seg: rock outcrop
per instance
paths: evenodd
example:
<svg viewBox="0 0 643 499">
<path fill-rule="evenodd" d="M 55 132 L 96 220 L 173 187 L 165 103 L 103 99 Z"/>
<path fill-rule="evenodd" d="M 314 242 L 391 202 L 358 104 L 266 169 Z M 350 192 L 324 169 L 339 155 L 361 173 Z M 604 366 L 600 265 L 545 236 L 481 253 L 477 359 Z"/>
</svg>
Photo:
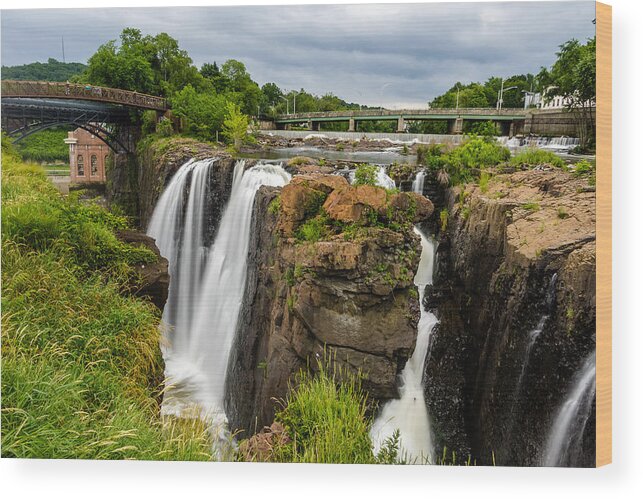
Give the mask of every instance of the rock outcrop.
<svg viewBox="0 0 643 499">
<path fill-rule="evenodd" d="M 160 253 L 154 239 L 141 232 L 129 230 L 122 230 L 116 235 L 120 240 L 131 245 L 145 248 L 153 252 L 157 258 L 156 262 L 145 264 L 137 264 L 134 268 L 134 275 L 129 284 L 127 291 L 133 295 L 146 297 L 162 312 L 168 297 L 169 284 L 168 261 Z"/>
<path fill-rule="evenodd" d="M 448 227 L 439 244 L 435 280 L 425 304 L 436 312 L 440 322 L 433 335 L 432 345 L 425 365 L 426 393 L 439 452 L 445 446 L 465 460 L 469 454 L 480 463 L 491 464 L 492 454 L 499 465 L 540 465 L 544 446 L 557 411 L 566 396 L 575 373 L 595 347 L 595 196 L 586 181 L 559 170 L 542 171 L 533 170 L 494 176 L 484 192 L 476 184 L 447 190 Z M 584 457 L 578 465 L 594 465 L 593 424 L 589 420 L 583 441 Z"/>
<path fill-rule="evenodd" d="M 296 177 L 282 189 L 263 186 L 257 193 L 253 211 L 247 284 L 235 342 L 232 349 L 227 378 L 226 410 L 231 428 L 243 430 L 247 436 L 272 422 L 277 401 L 285 398 L 289 384 L 300 369 L 317 367 L 317 359 L 331 356 L 336 364 L 363 377 L 363 386 L 372 401 L 398 397 L 396 377 L 414 350 L 419 314 L 419 306 L 413 283 L 420 255 L 419 238 L 412 232 L 412 222 L 433 212 L 430 201 L 409 196 L 404 203 L 380 188 L 365 189 L 351 186 L 340 176 L 304 175 Z M 322 237 L 306 240 L 307 232 L 301 229 L 313 223 Z M 399 220 L 394 230 L 377 221 L 386 219 Z M 335 210 L 337 199 L 343 199 L 341 210 Z"/>
</svg>

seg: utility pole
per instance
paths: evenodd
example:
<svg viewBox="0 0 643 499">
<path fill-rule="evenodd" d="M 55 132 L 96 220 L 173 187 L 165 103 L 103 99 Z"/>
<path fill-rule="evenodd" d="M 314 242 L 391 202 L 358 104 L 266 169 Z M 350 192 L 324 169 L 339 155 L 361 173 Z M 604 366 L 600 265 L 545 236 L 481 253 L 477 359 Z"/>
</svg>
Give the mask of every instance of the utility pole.
<svg viewBox="0 0 643 499">
<path fill-rule="evenodd" d="M 65 36 L 61 37 L 62 45 L 62 55 L 63 63 L 65 63 L 65 52 L 64 41 L 64 37 Z"/>
</svg>

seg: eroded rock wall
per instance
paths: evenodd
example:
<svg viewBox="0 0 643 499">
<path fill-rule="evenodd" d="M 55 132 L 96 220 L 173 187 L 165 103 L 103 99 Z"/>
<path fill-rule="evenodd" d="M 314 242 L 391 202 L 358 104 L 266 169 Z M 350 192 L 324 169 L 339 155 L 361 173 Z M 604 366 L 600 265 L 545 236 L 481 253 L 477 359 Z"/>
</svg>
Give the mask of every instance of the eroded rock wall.
<svg viewBox="0 0 643 499">
<path fill-rule="evenodd" d="M 479 463 L 491 464 L 493 454 L 498 465 L 539 465 L 552 422 L 570 387 L 575 373 L 595 347 L 595 201 L 593 189 L 584 181 L 559 170 L 543 171 L 533 170 L 494 177 L 484 192 L 476 184 L 450 189 L 445 196 L 449 212 L 448 227 L 439 244 L 435 282 L 425 303 L 435 311 L 440 321 L 435 331 L 425 366 L 426 392 L 439 452 L 445 447 L 465 461 L 469 454 Z M 592 432 L 585 432 L 583 465 L 593 465 L 594 448 Z"/>
<path fill-rule="evenodd" d="M 295 237 L 298 229 L 322 203 L 335 223 L 352 224 L 370 216 L 378 209 L 392 217 L 397 213 L 409 213 L 409 202 L 415 217 L 429 216 L 433 208 L 429 200 L 413 201 L 415 194 L 401 194 L 399 199 L 387 199 L 386 192 L 378 188 L 363 189 L 349 186 L 341 176 L 296 176 L 291 183 L 282 189 L 263 187 L 257 192 L 253 211 L 247 283 L 235 344 L 232 349 L 227 380 L 227 413 L 231 428 L 251 434 L 270 424 L 296 373 L 303 368 L 316 369 L 318 359 L 330 354 L 337 365 L 363 375 L 363 386 L 372 401 L 397 397 L 397 376 L 414 350 L 419 314 L 419 306 L 413 282 L 420 255 L 420 243 L 410 223 L 395 231 L 381 226 L 360 226 L 357 235 L 344 230 L 317 241 L 302 241 Z"/>
</svg>

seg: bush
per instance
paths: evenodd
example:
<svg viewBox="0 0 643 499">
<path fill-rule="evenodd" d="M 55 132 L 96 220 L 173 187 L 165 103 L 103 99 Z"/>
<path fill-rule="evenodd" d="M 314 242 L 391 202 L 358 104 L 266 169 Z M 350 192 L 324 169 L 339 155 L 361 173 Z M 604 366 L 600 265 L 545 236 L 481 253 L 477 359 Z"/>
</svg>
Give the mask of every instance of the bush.
<svg viewBox="0 0 643 499">
<path fill-rule="evenodd" d="M 439 144 L 432 144 L 430 145 L 419 145 L 416 151 L 418 164 L 427 166 L 430 169 L 437 170 L 443 167 L 444 163 L 442 146 Z"/>
<path fill-rule="evenodd" d="M 506 148 L 494 141 L 488 141 L 479 137 L 471 137 L 461 145 L 451 151 L 446 157 L 446 163 L 449 174 L 454 185 L 465 182 L 470 182 L 474 176 L 473 169 L 482 169 L 486 167 L 494 166 L 510 158 L 510 151 Z"/>
<path fill-rule="evenodd" d="M 543 165 L 551 165 L 555 167 L 562 168 L 564 165 L 564 161 L 559 157 L 550 151 L 546 151 L 535 147 L 531 147 L 511 158 L 510 163 L 513 166 L 524 166 L 533 167 Z"/>
<path fill-rule="evenodd" d="M 574 165 L 574 175 L 578 177 L 585 175 L 592 175 L 595 171 L 595 167 L 591 163 L 586 160 L 582 160 Z"/>
<path fill-rule="evenodd" d="M 374 186 L 377 185 L 377 177 L 378 167 L 375 165 L 361 164 L 356 167 L 355 173 L 355 178 L 354 185 L 370 185 Z"/>
<path fill-rule="evenodd" d="M 477 136 L 487 137 L 491 138 L 499 135 L 497 124 L 491 121 L 486 122 L 475 122 L 470 126 L 468 131 L 472 134 L 479 135 Z"/>
<path fill-rule="evenodd" d="M 296 233 L 296 238 L 300 241 L 315 243 L 325 238 L 329 232 L 329 228 L 328 226 L 329 222 L 327 218 L 322 215 L 317 216 L 309 219 L 299 227 Z"/>
</svg>

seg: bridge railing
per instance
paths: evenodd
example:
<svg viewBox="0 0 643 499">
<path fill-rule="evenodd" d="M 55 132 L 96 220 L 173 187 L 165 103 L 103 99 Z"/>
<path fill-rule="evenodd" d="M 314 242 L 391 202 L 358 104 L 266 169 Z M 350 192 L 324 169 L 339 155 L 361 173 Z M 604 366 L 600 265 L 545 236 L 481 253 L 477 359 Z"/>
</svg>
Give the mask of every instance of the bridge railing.
<svg viewBox="0 0 643 499">
<path fill-rule="evenodd" d="M 354 118 L 380 116 L 385 117 L 396 116 L 402 116 L 443 115 L 447 117 L 454 117 L 460 115 L 487 116 L 491 115 L 524 117 L 525 113 L 525 109 L 516 109 L 508 108 L 500 110 L 493 108 L 430 108 L 417 110 L 407 109 L 396 110 L 378 109 L 353 110 L 322 112 L 312 112 L 278 115 L 275 119 L 300 119 L 304 120 L 309 119 L 338 118 Z"/>
<path fill-rule="evenodd" d="M 44 98 L 73 99 L 99 101 L 161 111 L 168 110 L 168 104 L 165 98 L 120 89 L 82 84 L 58 82 L 3 80 L 1 84 L 1 93 L 3 97 Z"/>
</svg>

